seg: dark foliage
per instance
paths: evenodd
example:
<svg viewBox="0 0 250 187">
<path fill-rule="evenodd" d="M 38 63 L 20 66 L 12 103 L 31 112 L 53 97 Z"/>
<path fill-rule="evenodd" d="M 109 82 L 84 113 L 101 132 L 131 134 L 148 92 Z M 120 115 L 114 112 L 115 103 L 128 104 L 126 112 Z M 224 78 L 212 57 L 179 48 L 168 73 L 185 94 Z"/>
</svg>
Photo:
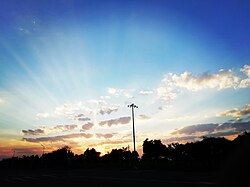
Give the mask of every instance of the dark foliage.
<svg viewBox="0 0 250 187">
<path fill-rule="evenodd" d="M 67 146 L 51 152 L 44 154 L 40 157 L 37 155 L 10 158 L 0 161 L 0 168 L 82 168 L 108 168 L 131 169 L 135 168 L 144 169 L 184 170 L 188 170 L 221 171 L 224 176 L 230 177 L 230 172 L 237 170 L 241 172 L 242 168 L 246 169 L 250 167 L 250 133 L 246 132 L 231 141 L 224 138 L 204 137 L 201 141 L 183 144 L 175 143 L 165 145 L 159 140 L 150 140 L 146 139 L 143 143 L 143 154 L 140 159 L 137 152 L 131 152 L 126 148 L 114 149 L 110 152 L 100 157 L 100 152 L 97 152 L 94 148 L 85 150 L 83 154 L 78 155 L 73 153 Z"/>
</svg>

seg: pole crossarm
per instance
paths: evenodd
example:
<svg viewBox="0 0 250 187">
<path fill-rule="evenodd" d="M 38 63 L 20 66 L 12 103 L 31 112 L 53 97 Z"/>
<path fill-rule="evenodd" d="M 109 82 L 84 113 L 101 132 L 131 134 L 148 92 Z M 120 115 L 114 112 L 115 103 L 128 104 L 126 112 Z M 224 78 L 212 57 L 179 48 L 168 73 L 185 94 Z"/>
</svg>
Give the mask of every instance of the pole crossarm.
<svg viewBox="0 0 250 187">
<path fill-rule="evenodd" d="M 134 108 L 138 108 L 138 106 L 137 106 L 133 103 L 127 106 L 130 108 L 132 108 L 132 114 L 133 128 L 133 139 L 134 147 L 134 151 L 136 151 L 135 140 L 135 129 L 134 125 L 135 127 L 134 122 Z"/>
</svg>

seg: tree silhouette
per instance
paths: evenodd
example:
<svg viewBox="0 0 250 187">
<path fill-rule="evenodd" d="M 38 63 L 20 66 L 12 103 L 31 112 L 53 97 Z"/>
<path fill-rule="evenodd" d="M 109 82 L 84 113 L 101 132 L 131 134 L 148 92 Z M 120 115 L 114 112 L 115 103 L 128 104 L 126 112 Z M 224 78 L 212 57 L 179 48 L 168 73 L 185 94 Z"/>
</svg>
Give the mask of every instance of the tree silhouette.
<svg viewBox="0 0 250 187">
<path fill-rule="evenodd" d="M 66 146 L 50 153 L 47 153 L 42 155 L 43 163 L 45 166 L 50 167 L 65 167 L 70 165 L 70 162 L 73 157 L 74 157 L 74 153 L 72 152 L 68 146 Z"/>
<path fill-rule="evenodd" d="M 147 138 L 143 143 L 143 154 L 142 159 L 149 160 L 158 160 L 166 157 L 166 153 L 167 149 L 165 145 L 163 144 L 162 144 L 161 140 L 150 140 L 150 142 Z"/>
<path fill-rule="evenodd" d="M 175 143 L 166 145 L 162 144 L 161 140 L 152 140 L 146 139 L 143 143 L 143 154 L 140 159 L 138 153 L 129 151 L 128 148 L 112 149 L 112 151 L 102 156 L 93 148 L 86 149 L 83 154 L 78 155 L 73 153 L 68 146 L 63 147 L 54 151 L 44 154 L 40 157 L 37 155 L 7 158 L 0 161 L 0 168 L 44 168 L 116 168 L 129 169 L 133 168 L 146 169 L 158 169 L 182 171 L 187 170 L 195 171 L 200 170 L 209 171 L 220 171 L 219 180 L 218 178 L 219 184 L 230 184 L 236 181 L 243 180 L 244 173 L 240 172 L 250 168 L 250 132 L 244 132 L 232 141 L 224 138 L 205 137 L 200 141 L 183 144 Z"/>
</svg>

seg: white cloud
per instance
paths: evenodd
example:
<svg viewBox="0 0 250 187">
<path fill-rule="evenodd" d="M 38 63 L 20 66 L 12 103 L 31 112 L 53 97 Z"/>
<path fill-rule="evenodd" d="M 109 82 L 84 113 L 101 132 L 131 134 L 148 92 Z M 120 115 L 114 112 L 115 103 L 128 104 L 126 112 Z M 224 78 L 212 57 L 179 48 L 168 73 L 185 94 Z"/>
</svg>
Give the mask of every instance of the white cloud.
<svg viewBox="0 0 250 187">
<path fill-rule="evenodd" d="M 42 113 L 39 113 L 36 115 L 37 119 L 46 118 L 50 117 L 50 114 L 46 112 Z"/>
<path fill-rule="evenodd" d="M 116 89 L 114 88 L 108 88 L 107 92 L 111 95 L 117 95 L 118 94 Z"/>
<path fill-rule="evenodd" d="M 91 104 L 100 105 L 104 105 L 108 103 L 103 99 L 96 100 L 94 99 L 90 99 L 92 100 L 87 100 L 87 103 Z"/>
<path fill-rule="evenodd" d="M 171 74 L 168 76 L 164 76 L 166 77 L 162 80 L 164 81 L 166 86 L 174 86 L 178 88 L 183 88 L 192 91 L 198 91 L 203 89 L 212 88 L 219 90 L 229 88 L 235 88 L 239 85 L 240 79 L 232 70 L 224 71 L 226 70 L 221 69 L 220 71 L 214 74 L 204 73 L 200 75 L 195 75 L 190 72 L 185 72 L 179 75 L 175 74 Z"/>
<path fill-rule="evenodd" d="M 109 96 L 100 96 L 101 99 L 107 99 L 105 100 L 110 99 L 112 98 Z"/>
<path fill-rule="evenodd" d="M 157 88 L 157 93 L 159 97 L 163 100 L 167 102 L 171 101 L 176 98 L 177 94 L 175 92 L 174 93 L 170 87 L 161 87 Z"/>
<path fill-rule="evenodd" d="M 250 66 L 248 65 L 244 65 L 242 69 L 241 67 L 241 72 L 243 72 L 249 79 L 250 75 Z"/>
<path fill-rule="evenodd" d="M 127 98 L 132 98 L 132 96 L 133 98 L 132 93 L 134 90 L 124 89 L 109 88 L 108 88 L 107 92 L 109 92 L 107 93 L 113 96 L 120 97 L 118 96 L 123 96 Z"/>
<path fill-rule="evenodd" d="M 158 96 L 163 100 L 167 102 L 171 101 L 177 97 L 178 93 L 182 90 L 192 91 L 194 92 L 199 91 L 205 89 L 212 89 L 221 90 L 230 88 L 237 89 L 242 88 L 246 88 L 250 86 L 250 65 L 245 65 L 239 70 L 247 76 L 247 78 L 243 79 L 234 71 L 230 69 L 228 70 L 224 70 L 222 69 L 215 73 L 205 73 L 197 75 L 186 71 L 180 74 L 176 74 L 170 73 L 164 76 L 164 77 L 161 81 L 161 85 L 156 89 Z"/>
<path fill-rule="evenodd" d="M 70 119 L 76 119 L 80 121 L 89 121 L 90 119 L 88 116 L 87 118 L 85 114 L 90 115 L 97 115 L 102 114 L 100 115 L 108 114 L 112 114 L 110 113 L 115 112 L 119 110 L 120 105 L 114 104 L 109 104 L 104 100 L 100 99 L 102 100 L 91 100 L 83 101 L 76 103 L 67 103 L 61 106 L 57 107 L 56 108 L 54 114 L 56 116 L 64 116 Z M 80 116 L 77 115 L 82 115 Z"/>
<path fill-rule="evenodd" d="M 55 115 L 60 116 L 69 116 L 67 117 L 71 118 L 82 109 L 82 105 L 80 101 L 79 103 L 73 104 L 75 103 L 66 103 L 61 106 L 57 107 L 56 108 L 54 112 Z"/>
<path fill-rule="evenodd" d="M 141 95 L 150 95 L 154 93 L 153 91 L 149 90 L 142 90 L 138 93 Z"/>
<path fill-rule="evenodd" d="M 244 65 L 242 69 L 241 67 L 241 72 L 242 72 L 248 77 L 245 79 L 241 80 L 240 85 L 239 83 L 239 88 L 246 88 L 250 87 L 250 66 L 248 65 Z"/>
</svg>

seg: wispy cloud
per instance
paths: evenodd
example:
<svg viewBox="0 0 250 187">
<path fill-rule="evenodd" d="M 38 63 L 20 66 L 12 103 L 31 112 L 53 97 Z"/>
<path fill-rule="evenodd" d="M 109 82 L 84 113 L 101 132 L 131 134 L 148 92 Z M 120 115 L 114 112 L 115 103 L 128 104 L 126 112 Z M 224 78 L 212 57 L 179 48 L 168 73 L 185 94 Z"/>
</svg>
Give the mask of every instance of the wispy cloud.
<svg viewBox="0 0 250 187">
<path fill-rule="evenodd" d="M 21 26 L 17 27 L 17 30 L 21 33 L 25 34 L 26 35 L 30 35 L 35 32 L 36 32 L 38 28 L 37 25 L 38 27 L 37 22 L 37 20 L 33 19 L 31 20 L 27 19 L 29 20 L 25 20 L 25 22 L 23 22 L 22 21 Z"/>
<path fill-rule="evenodd" d="M 112 96 L 117 96 L 115 97 L 123 96 L 127 98 L 132 98 L 132 96 L 133 98 L 132 93 L 134 90 L 122 89 L 112 88 L 108 88 L 107 92 Z"/>
<path fill-rule="evenodd" d="M 46 118 L 50 117 L 50 114 L 47 112 L 43 112 L 45 113 L 39 113 L 36 115 L 37 119 Z"/>
<path fill-rule="evenodd" d="M 59 118 L 63 117 L 71 120 L 84 121 L 89 121 L 92 119 L 88 116 L 97 115 L 103 115 L 107 114 L 109 115 L 114 112 L 117 112 L 120 107 L 120 105 L 116 104 L 108 104 L 105 100 L 101 99 L 97 99 L 97 100 L 92 99 L 90 100 L 75 102 L 71 102 L 65 103 L 62 105 L 55 107 L 54 111 L 49 113 L 50 112 L 39 113 L 36 115 L 37 119 L 46 118 L 50 118 L 48 117 L 55 118 Z"/>
<path fill-rule="evenodd" d="M 152 90 L 142 90 L 138 93 L 141 95 L 150 95 L 154 93 Z"/>
<path fill-rule="evenodd" d="M 140 120 L 147 120 L 151 118 L 152 117 L 146 116 L 148 115 L 140 114 L 142 115 L 138 115 L 137 118 Z"/>
<path fill-rule="evenodd" d="M 63 141 L 68 139 L 79 138 L 87 138 L 87 139 L 92 137 L 93 136 L 92 134 L 80 133 L 76 133 L 72 134 L 65 135 L 55 136 L 46 137 L 32 138 L 23 138 L 24 141 L 31 142 L 50 142 Z"/>
<path fill-rule="evenodd" d="M 18 30 L 22 33 L 27 34 L 25 35 L 30 35 L 31 33 L 31 31 L 30 30 L 23 27 L 19 27 Z"/>
<path fill-rule="evenodd" d="M 33 130 L 29 129 L 27 130 L 22 130 L 22 133 L 25 135 L 40 135 L 45 133 L 43 129 L 37 129 Z"/>
<path fill-rule="evenodd" d="M 106 125 L 110 127 L 110 126 L 122 124 L 128 124 L 130 122 L 131 118 L 129 117 L 120 117 L 120 118 L 108 120 L 107 121 L 103 121 L 99 122 L 99 125 L 102 126 Z"/>
<path fill-rule="evenodd" d="M 81 102 L 77 102 L 79 103 L 66 103 L 60 106 L 56 107 L 54 112 L 53 115 L 56 116 L 64 116 L 70 119 L 74 119 L 74 118 L 77 114 L 81 114 L 81 111 L 84 110 L 83 106 Z"/>
</svg>

